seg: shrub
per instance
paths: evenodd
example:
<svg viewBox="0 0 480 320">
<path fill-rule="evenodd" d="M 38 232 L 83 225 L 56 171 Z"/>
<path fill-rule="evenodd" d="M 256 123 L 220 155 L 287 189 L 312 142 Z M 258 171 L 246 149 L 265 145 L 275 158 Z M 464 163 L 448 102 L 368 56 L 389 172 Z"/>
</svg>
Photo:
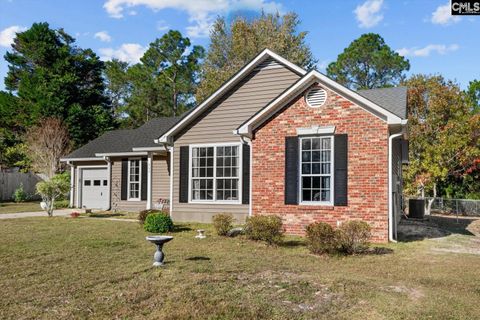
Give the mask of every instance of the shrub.
<svg viewBox="0 0 480 320">
<path fill-rule="evenodd" d="M 307 245 L 310 251 L 315 254 L 320 254 L 331 253 L 335 251 L 337 247 L 336 240 L 336 233 L 334 229 L 330 224 L 322 222 L 314 223 L 307 226 L 306 231 L 306 239 Z"/>
<path fill-rule="evenodd" d="M 338 228 L 337 232 L 337 242 L 340 251 L 348 254 L 352 254 L 359 253 L 365 251 L 368 247 L 368 242 L 371 236 L 369 224 L 363 221 L 349 221 L 344 223 Z"/>
<path fill-rule="evenodd" d="M 20 185 L 15 191 L 13 195 L 14 201 L 17 203 L 21 202 L 25 202 L 28 198 L 28 196 L 26 192 L 24 191 L 23 184 L 20 184 Z"/>
<path fill-rule="evenodd" d="M 283 226 L 281 218 L 277 216 L 271 215 L 265 216 L 254 216 L 247 219 L 245 230 L 246 237 L 252 240 L 259 240 L 267 242 L 269 244 L 277 244 L 281 242 L 283 235 Z"/>
<path fill-rule="evenodd" d="M 213 217 L 213 225 L 215 229 L 217 234 L 221 236 L 226 236 L 229 230 L 232 229 L 234 220 L 233 216 L 231 214 L 221 213 L 223 214 L 218 214 L 214 216 Z"/>
<path fill-rule="evenodd" d="M 172 221 L 169 215 L 165 213 L 151 213 L 147 215 L 147 216 L 144 223 L 144 227 L 145 231 L 155 233 L 162 233 L 170 231 L 172 231 L 174 226 Z"/>
<path fill-rule="evenodd" d="M 69 205 L 69 200 L 57 200 L 56 202 L 55 200 L 54 207 L 55 209 L 68 208 L 70 204 Z"/>
<path fill-rule="evenodd" d="M 147 216 L 152 213 L 161 213 L 161 211 L 153 209 L 149 209 L 147 210 L 143 210 L 138 213 L 138 219 L 139 223 L 143 225 L 145 222 Z"/>
</svg>

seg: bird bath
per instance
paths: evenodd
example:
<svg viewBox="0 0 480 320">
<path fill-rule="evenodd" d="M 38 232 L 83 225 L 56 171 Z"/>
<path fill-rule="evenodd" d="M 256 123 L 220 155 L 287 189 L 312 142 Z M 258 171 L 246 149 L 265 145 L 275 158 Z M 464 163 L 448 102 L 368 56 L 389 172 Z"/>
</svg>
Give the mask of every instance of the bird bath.
<svg viewBox="0 0 480 320">
<path fill-rule="evenodd" d="M 147 240 L 152 243 L 155 244 L 157 249 L 154 255 L 154 261 L 153 266 L 163 266 L 163 262 L 165 256 L 162 250 L 165 243 L 170 241 L 174 238 L 171 236 L 147 236 L 146 239 Z"/>
</svg>

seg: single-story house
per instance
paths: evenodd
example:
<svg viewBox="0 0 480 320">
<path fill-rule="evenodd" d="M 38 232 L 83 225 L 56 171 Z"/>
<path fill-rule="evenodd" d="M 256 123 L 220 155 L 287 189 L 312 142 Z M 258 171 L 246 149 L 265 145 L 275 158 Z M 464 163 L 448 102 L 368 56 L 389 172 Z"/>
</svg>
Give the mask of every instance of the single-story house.
<svg viewBox="0 0 480 320">
<path fill-rule="evenodd" d="M 138 129 L 109 132 L 62 159 L 70 164 L 72 172 L 71 204 L 80 207 L 138 210 L 154 207 L 159 199 L 170 199 L 170 215 L 177 221 L 210 222 L 213 215 L 220 213 L 231 213 L 239 222 L 252 215 L 278 215 L 282 217 L 287 233 L 302 234 L 308 224 L 318 221 L 325 221 L 335 226 L 352 219 L 363 220 L 371 224 L 374 241 L 382 242 L 396 239 L 396 227 L 402 211 L 402 182 L 401 165 L 407 161 L 406 102 L 406 87 L 353 91 L 315 70 L 307 71 L 267 49 L 263 51 L 228 80 L 206 100 L 180 118 L 164 118 L 154 119 Z"/>
</svg>

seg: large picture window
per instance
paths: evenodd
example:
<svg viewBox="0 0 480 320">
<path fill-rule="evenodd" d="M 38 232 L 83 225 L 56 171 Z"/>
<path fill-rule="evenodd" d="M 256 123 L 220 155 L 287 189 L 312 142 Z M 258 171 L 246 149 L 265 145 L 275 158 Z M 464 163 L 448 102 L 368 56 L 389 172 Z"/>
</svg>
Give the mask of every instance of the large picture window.
<svg viewBox="0 0 480 320">
<path fill-rule="evenodd" d="M 299 139 L 301 143 L 300 156 L 300 195 L 301 203 L 308 204 L 332 204 L 333 174 L 333 139 L 330 135 L 326 137 L 307 137 Z"/>
<path fill-rule="evenodd" d="M 140 159 L 130 159 L 128 163 L 128 200 L 140 200 L 140 178 L 141 176 Z"/>
<path fill-rule="evenodd" d="M 230 145 L 220 146 L 196 146 L 191 148 L 191 201 L 230 201 L 237 202 L 239 199 L 239 174 L 240 170 L 239 151 L 239 147 Z"/>
</svg>

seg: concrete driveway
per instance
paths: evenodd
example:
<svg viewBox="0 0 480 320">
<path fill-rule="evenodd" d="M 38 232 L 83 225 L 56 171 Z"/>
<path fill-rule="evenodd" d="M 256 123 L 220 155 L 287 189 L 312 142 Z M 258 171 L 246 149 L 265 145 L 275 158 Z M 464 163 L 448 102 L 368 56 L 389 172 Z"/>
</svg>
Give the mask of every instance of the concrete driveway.
<svg viewBox="0 0 480 320">
<path fill-rule="evenodd" d="M 30 212 L 14 213 L 10 213 L 0 214 L 0 220 L 3 219 L 25 218 L 32 217 L 46 217 L 48 216 L 46 212 L 44 211 L 38 211 L 36 212 Z M 60 210 L 56 210 L 53 212 L 53 216 L 66 216 L 70 214 L 75 209 L 58 209 Z"/>
</svg>

